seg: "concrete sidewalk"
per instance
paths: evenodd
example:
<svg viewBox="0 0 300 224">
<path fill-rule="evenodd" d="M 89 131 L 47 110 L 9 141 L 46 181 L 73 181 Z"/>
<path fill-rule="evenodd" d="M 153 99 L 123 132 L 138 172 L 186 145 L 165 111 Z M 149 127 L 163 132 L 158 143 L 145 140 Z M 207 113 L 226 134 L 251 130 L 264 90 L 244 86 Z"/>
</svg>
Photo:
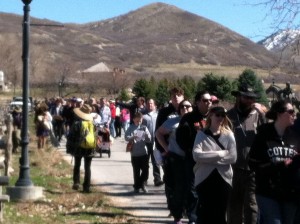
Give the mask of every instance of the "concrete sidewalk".
<svg viewBox="0 0 300 224">
<path fill-rule="evenodd" d="M 170 211 L 167 209 L 166 198 L 164 192 L 164 186 L 159 187 L 155 187 L 153 183 L 152 166 L 150 163 L 148 186 L 147 187 L 149 191 L 147 194 L 142 193 L 136 194 L 133 193 L 133 173 L 130 158 L 130 153 L 125 153 L 126 143 L 123 138 L 119 138 L 114 141 L 111 150 L 111 156 L 109 159 L 107 154 L 103 154 L 101 159 L 100 157 L 93 158 L 92 165 L 92 182 L 94 186 L 99 186 L 104 194 L 111 198 L 115 206 L 122 209 L 136 217 L 141 223 L 158 224 L 172 223 L 173 219 L 172 217 L 168 217 Z M 71 157 L 65 153 L 65 144 L 63 141 L 59 149 L 68 161 L 71 161 Z M 188 223 L 185 219 L 183 223 Z"/>
</svg>

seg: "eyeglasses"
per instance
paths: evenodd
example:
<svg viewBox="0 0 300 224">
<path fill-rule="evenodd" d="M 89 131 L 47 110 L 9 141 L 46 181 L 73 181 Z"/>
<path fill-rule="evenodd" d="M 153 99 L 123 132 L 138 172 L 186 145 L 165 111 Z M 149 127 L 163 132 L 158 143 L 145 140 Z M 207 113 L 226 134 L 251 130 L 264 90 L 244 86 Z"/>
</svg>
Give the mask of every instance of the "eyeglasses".
<svg viewBox="0 0 300 224">
<path fill-rule="evenodd" d="M 201 101 L 205 103 L 212 102 L 212 99 L 202 99 Z"/>
<path fill-rule="evenodd" d="M 215 116 L 218 117 L 223 117 L 223 118 L 227 115 L 224 113 L 215 113 Z"/>
<path fill-rule="evenodd" d="M 294 109 L 291 109 L 284 111 L 291 115 L 294 115 L 295 114 L 295 110 Z"/>
<path fill-rule="evenodd" d="M 188 109 L 193 106 L 189 105 L 181 105 L 181 107 L 179 108 L 183 109 L 184 108 Z"/>
</svg>

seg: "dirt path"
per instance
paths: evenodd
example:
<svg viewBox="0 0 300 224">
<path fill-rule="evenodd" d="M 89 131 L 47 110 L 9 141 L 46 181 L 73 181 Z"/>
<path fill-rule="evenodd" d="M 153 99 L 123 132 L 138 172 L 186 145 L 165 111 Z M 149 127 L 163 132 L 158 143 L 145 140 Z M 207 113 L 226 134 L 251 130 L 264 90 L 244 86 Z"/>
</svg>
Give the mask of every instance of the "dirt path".
<svg viewBox="0 0 300 224">
<path fill-rule="evenodd" d="M 108 158 L 108 154 L 103 154 L 103 158 L 94 158 L 92 162 L 92 180 L 94 185 L 100 187 L 105 194 L 111 198 L 116 206 L 135 216 L 141 223 L 158 224 L 172 223 L 173 219 L 172 217 L 168 217 L 169 211 L 166 204 L 166 200 L 164 192 L 164 186 L 156 187 L 153 185 L 152 166 L 150 165 L 148 185 L 147 187 L 149 191 L 147 194 L 141 193 L 137 194 L 133 194 L 133 189 L 132 185 L 133 183 L 132 168 L 130 160 L 130 154 L 125 152 L 125 142 L 122 138 L 118 138 L 114 143 L 111 150 L 111 158 Z M 70 161 L 70 156 L 65 158 Z M 61 148 L 63 154 L 65 150 Z"/>
</svg>

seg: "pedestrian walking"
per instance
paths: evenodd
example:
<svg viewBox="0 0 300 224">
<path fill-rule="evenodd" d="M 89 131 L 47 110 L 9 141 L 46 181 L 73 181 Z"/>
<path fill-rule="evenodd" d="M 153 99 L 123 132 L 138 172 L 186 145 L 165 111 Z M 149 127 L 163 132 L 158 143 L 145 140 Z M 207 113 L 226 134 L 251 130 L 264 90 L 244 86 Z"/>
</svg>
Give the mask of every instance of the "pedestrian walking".
<svg viewBox="0 0 300 224">
<path fill-rule="evenodd" d="M 232 95 L 236 97 L 235 106 L 228 111 L 228 115 L 233 125 L 233 130 L 237 146 L 237 159 L 235 164 L 233 164 L 233 176 L 231 196 L 229 201 L 228 222 L 230 224 L 240 224 L 244 222 L 246 224 L 256 224 L 258 212 L 254 190 L 255 190 L 255 185 L 254 172 L 249 169 L 248 162 L 250 148 L 253 142 L 255 135 L 257 132 L 257 127 L 265 122 L 264 115 L 261 110 L 257 109 L 255 103 L 259 96 L 252 87 L 246 84 L 242 84 L 237 91 L 232 91 Z"/>
<path fill-rule="evenodd" d="M 149 192 L 148 191 L 145 185 L 149 174 L 149 164 L 146 143 L 151 141 L 151 135 L 148 129 L 145 125 L 142 125 L 143 113 L 137 112 L 133 117 L 133 122 L 125 132 L 125 140 L 131 143 L 132 147 L 130 152 L 131 156 L 131 161 L 133 169 L 133 174 L 134 182 L 133 187 L 135 193 L 139 193 L 140 189 L 145 193 Z"/>
<path fill-rule="evenodd" d="M 212 104 L 211 95 L 206 91 L 200 91 L 196 93 L 194 101 L 195 105 L 192 112 L 185 114 L 180 121 L 178 128 L 176 132 L 176 140 L 181 149 L 185 151 L 185 166 L 186 184 L 185 188 L 186 192 L 186 199 L 185 203 L 186 211 L 189 221 L 189 223 L 195 223 L 197 219 L 196 211 L 198 198 L 194 183 L 195 177 L 193 169 L 195 164 L 192 153 L 194 143 L 197 132 L 204 128 L 206 124 L 206 120 L 208 115 L 208 112 Z"/>
<path fill-rule="evenodd" d="M 74 156 L 75 161 L 74 165 L 73 174 L 73 184 L 72 189 L 76 190 L 80 190 L 80 169 L 82 158 L 84 158 L 84 172 L 83 193 L 90 193 L 91 177 L 91 164 L 94 153 L 94 150 L 96 146 L 95 132 L 95 128 L 93 124 L 93 117 L 91 114 L 91 108 L 88 104 L 84 104 L 81 108 L 74 108 L 75 119 L 69 133 L 67 137 L 67 142 L 66 146 L 67 148 L 67 152 Z"/>
<path fill-rule="evenodd" d="M 205 128 L 197 133 L 193 150 L 193 157 L 196 163 L 194 168 L 195 176 L 195 185 L 198 196 L 197 215 L 197 223 L 202 224 L 209 224 L 213 223 L 220 224 L 226 224 L 226 214 L 229 195 L 231 188 L 233 173 L 231 165 L 236 159 L 236 145 L 234 135 L 231 129 L 232 125 L 228 117 L 227 117 L 225 108 L 221 106 L 211 107 L 208 115 Z"/>
<path fill-rule="evenodd" d="M 158 114 L 156 104 L 154 99 L 148 99 L 146 105 L 147 110 L 146 114 L 143 115 L 143 123 L 148 129 L 151 135 L 151 142 L 147 143 L 146 144 L 148 152 L 149 160 L 151 159 L 151 163 L 153 168 L 153 178 L 154 184 L 158 178 L 159 180 L 160 178 L 160 167 L 157 163 L 156 161 L 153 153 L 155 145 L 155 128 L 157 116 Z"/>
<path fill-rule="evenodd" d="M 260 215 L 259 219 L 259 223 L 266 224 L 294 224 L 299 223 L 300 219 L 300 154 L 299 156 L 300 148 L 299 133 L 294 133 L 290 127 L 294 124 L 296 115 L 293 106 L 288 102 L 282 100 L 274 103 L 266 114 L 267 118 L 274 121 L 266 124 L 259 127 L 257 135 L 256 135 L 249 154 L 249 163 L 250 167 L 255 173 L 256 183 L 255 192 Z"/>
<path fill-rule="evenodd" d="M 183 115 L 187 113 L 192 111 L 192 106 L 190 102 L 184 99 L 179 105 L 178 110 L 178 116 L 167 119 L 156 131 L 156 137 L 160 144 L 164 149 L 165 153 L 164 176 L 165 183 L 168 187 L 168 194 L 169 198 L 167 201 L 170 212 L 174 218 L 174 223 L 181 224 L 181 220 L 185 209 L 185 185 L 186 181 L 185 168 L 185 153 L 178 145 L 176 141 L 176 131 L 180 120 Z"/>
<path fill-rule="evenodd" d="M 178 87 L 174 87 L 169 91 L 170 97 L 170 102 L 167 107 L 162 108 L 159 110 L 157 118 L 155 127 L 155 131 L 169 118 L 178 116 L 178 112 L 177 114 L 179 103 L 184 100 L 184 90 Z M 156 147 L 161 153 L 164 158 L 165 152 L 164 154 L 164 149 L 159 143 L 156 137 L 155 139 L 155 143 Z M 158 176 L 157 174 L 157 178 L 154 182 L 155 186 L 160 186 L 164 184 L 164 183 L 161 179 L 161 177 L 160 172 Z M 167 200 L 168 202 L 168 186 L 165 185 L 165 191 Z M 164 169 L 164 166 L 161 167 Z"/>
</svg>

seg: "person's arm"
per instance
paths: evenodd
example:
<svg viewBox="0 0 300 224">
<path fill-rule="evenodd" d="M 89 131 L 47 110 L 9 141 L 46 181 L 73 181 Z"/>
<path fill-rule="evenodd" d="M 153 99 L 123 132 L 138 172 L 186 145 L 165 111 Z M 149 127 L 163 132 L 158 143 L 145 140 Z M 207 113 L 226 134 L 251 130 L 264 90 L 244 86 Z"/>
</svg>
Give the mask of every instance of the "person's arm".
<svg viewBox="0 0 300 224">
<path fill-rule="evenodd" d="M 166 136 L 170 134 L 170 131 L 164 127 L 162 126 L 161 126 L 156 130 L 155 135 L 157 140 L 160 145 L 163 148 L 164 152 L 163 150 L 162 154 L 165 155 L 167 154 L 169 150 L 168 148 L 168 144 L 165 137 Z"/>
<path fill-rule="evenodd" d="M 151 135 L 147 127 L 145 125 L 145 141 L 146 143 L 150 143 L 151 141 Z"/>
<path fill-rule="evenodd" d="M 235 140 L 234 135 L 231 131 L 226 137 L 228 140 L 227 146 L 226 147 L 226 151 L 228 151 L 228 154 L 222 158 L 219 162 L 219 164 L 230 164 L 235 163 L 235 162 L 237 158 L 236 144 Z"/>
<path fill-rule="evenodd" d="M 267 144 L 267 139 L 268 137 L 266 131 L 268 131 L 268 129 L 263 130 L 264 128 L 262 125 L 258 130 L 258 132 L 254 139 L 253 143 L 250 149 L 249 156 L 249 165 L 250 169 L 256 172 L 257 172 L 268 175 L 274 172 L 277 172 L 277 169 L 281 169 L 284 165 L 284 161 L 277 162 L 275 163 L 271 161 L 267 153 L 267 149 L 269 148 Z"/>
<path fill-rule="evenodd" d="M 224 157 L 228 154 L 228 150 L 222 150 L 214 141 L 209 139 L 210 138 L 201 131 L 199 131 L 196 136 L 196 137 L 193 149 L 193 157 L 196 162 L 208 163 L 212 164 L 216 164 Z"/>
</svg>

